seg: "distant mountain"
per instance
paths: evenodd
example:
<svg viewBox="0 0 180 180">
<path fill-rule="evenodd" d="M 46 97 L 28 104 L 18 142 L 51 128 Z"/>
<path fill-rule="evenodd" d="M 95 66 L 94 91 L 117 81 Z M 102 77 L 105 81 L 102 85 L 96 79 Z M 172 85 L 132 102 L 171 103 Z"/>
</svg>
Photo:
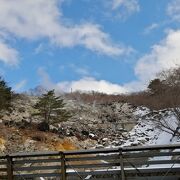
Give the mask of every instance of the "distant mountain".
<svg viewBox="0 0 180 180">
<path fill-rule="evenodd" d="M 41 96 L 43 94 L 47 92 L 47 88 L 46 90 L 43 86 L 39 85 L 34 88 L 29 89 L 26 93 L 29 95 L 34 96 Z"/>
</svg>

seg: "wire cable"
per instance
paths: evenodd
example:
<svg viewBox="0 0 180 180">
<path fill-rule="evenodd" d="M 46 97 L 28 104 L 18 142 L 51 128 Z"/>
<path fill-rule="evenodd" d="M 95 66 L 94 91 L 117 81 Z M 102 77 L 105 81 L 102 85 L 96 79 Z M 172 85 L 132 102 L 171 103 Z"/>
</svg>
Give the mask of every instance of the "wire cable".
<svg viewBox="0 0 180 180">
<path fill-rule="evenodd" d="M 74 169 L 72 165 L 67 162 L 65 158 L 64 157 L 64 162 L 65 160 L 66 164 L 70 166 L 79 177 L 80 179 L 84 180 L 84 178 L 79 174 L 77 170 Z"/>
<path fill-rule="evenodd" d="M 126 159 L 126 161 L 138 172 L 141 176 L 142 178 L 143 176 L 143 174 L 141 172 L 132 162 L 128 161 L 127 158 L 123 158 Z M 150 180 L 146 177 L 145 176 L 146 180 Z"/>
<path fill-rule="evenodd" d="M 165 180 L 164 179 L 172 169 L 176 163 L 180 158 L 177 158 L 171 166 L 164 175 L 161 179 L 161 180 Z"/>
</svg>

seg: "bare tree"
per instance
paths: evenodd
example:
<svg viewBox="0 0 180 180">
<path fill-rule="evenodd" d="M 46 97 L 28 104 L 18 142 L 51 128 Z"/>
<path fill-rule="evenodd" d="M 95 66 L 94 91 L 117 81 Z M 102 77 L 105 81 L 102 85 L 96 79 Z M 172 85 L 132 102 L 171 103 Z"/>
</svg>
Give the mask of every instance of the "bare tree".
<svg viewBox="0 0 180 180">
<path fill-rule="evenodd" d="M 160 106 L 161 109 L 166 108 L 167 114 L 163 114 L 159 114 L 155 116 L 153 121 L 157 126 L 160 129 L 168 133 L 172 134 L 172 138 L 176 136 L 180 137 L 180 67 L 177 68 L 168 70 L 169 71 L 163 71 L 163 72 L 159 74 L 159 79 L 152 80 L 149 85 L 148 87 L 152 88 L 153 89 L 149 89 L 153 92 L 154 99 L 155 98 L 162 102 L 158 103 L 162 106 Z M 174 120 L 169 119 L 168 116 L 172 118 L 174 115 Z M 168 113 L 169 113 L 171 114 L 169 116 Z"/>
</svg>

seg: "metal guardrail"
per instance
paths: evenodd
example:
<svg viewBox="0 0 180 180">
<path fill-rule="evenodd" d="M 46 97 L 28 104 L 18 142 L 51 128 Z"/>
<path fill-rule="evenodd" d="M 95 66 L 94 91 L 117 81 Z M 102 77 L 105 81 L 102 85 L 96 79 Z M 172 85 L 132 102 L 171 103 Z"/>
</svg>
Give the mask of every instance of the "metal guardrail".
<svg viewBox="0 0 180 180">
<path fill-rule="evenodd" d="M 81 150 L 76 151 L 54 152 L 44 152 L 24 153 L 20 153 L 0 156 L 0 180 L 6 179 L 9 180 L 32 180 L 35 178 L 53 178 L 56 180 L 62 180 L 99 179 L 108 180 L 112 179 L 117 180 L 125 180 L 129 179 L 133 177 L 148 179 L 148 177 L 161 177 L 163 180 L 165 177 L 174 178 L 180 178 L 180 143 L 175 145 L 152 146 L 142 147 L 128 147 L 109 149 L 103 149 Z"/>
</svg>

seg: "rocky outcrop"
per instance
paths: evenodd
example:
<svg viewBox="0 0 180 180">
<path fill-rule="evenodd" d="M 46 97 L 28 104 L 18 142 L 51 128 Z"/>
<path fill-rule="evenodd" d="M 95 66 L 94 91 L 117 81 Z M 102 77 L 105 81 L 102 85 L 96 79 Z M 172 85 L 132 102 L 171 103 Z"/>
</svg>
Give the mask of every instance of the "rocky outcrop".
<svg viewBox="0 0 180 180">
<path fill-rule="evenodd" d="M 136 123 L 136 118 L 133 113 L 134 109 L 132 106 L 126 103 L 120 103 L 116 102 L 107 104 L 84 104 L 74 101 L 68 101 L 68 107 L 74 115 L 69 121 L 60 123 L 55 126 L 51 126 L 51 129 L 58 132 L 60 136 L 68 136 L 72 137 L 73 136 L 77 137 L 80 141 L 84 141 L 88 139 L 93 140 L 97 142 L 97 146 L 101 145 L 106 146 L 110 144 L 120 145 L 120 142 L 117 143 L 116 139 L 121 139 L 124 132 L 128 132 L 133 128 Z"/>
<path fill-rule="evenodd" d="M 83 148 L 101 147 L 103 146 L 114 145 L 119 146 L 126 140 L 125 135 L 128 132 L 133 128 L 136 123 L 136 118 L 133 113 L 135 109 L 130 105 L 126 103 L 116 102 L 100 104 L 96 103 L 89 104 L 78 101 L 72 100 L 66 100 L 67 105 L 66 108 L 71 112 L 73 116 L 69 120 L 65 122 L 61 122 L 54 124 L 50 125 L 50 132 L 53 133 L 61 139 L 67 138 L 71 139 L 76 143 L 78 147 Z M 6 126 L 11 128 L 15 127 L 18 130 L 12 134 L 8 136 L 7 142 L 12 142 L 14 137 L 19 143 L 21 138 L 22 134 L 19 134 L 18 129 L 25 130 L 33 128 L 33 124 L 40 124 L 41 120 L 32 116 L 32 115 L 35 110 L 33 106 L 37 100 L 37 97 L 24 95 L 20 95 L 13 101 L 13 107 L 12 112 L 6 112 L 1 119 L 1 122 Z M 16 150 L 21 152 L 21 150 L 26 151 L 30 150 L 33 151 L 37 150 L 36 142 L 41 140 L 40 136 L 27 139 L 25 142 L 24 140 L 21 148 L 21 142 L 18 147 L 11 147 L 12 151 Z M 10 149 L 7 151 L 11 151 Z"/>
</svg>

